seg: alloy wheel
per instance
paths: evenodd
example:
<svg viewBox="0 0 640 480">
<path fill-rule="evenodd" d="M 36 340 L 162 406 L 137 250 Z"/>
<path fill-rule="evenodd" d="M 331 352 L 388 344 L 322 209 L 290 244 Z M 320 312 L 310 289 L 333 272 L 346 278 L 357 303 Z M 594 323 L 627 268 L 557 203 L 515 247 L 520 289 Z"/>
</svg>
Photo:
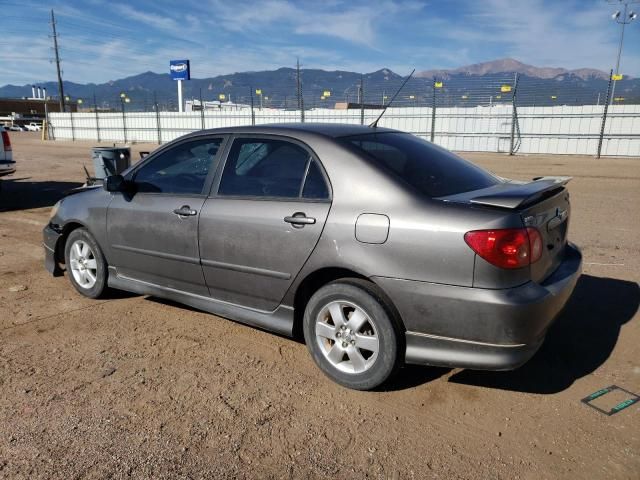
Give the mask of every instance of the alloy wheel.
<svg viewBox="0 0 640 480">
<path fill-rule="evenodd" d="M 79 286 L 85 289 L 91 289 L 96 284 L 97 278 L 97 261 L 94 252 L 86 241 L 78 239 L 71 246 L 69 253 L 70 268 L 74 279 Z"/>
<path fill-rule="evenodd" d="M 379 340 L 374 321 L 364 310 L 352 302 L 344 301 L 333 301 L 322 308 L 316 318 L 315 331 L 316 341 L 326 359 L 337 369 L 346 373 L 359 374 L 368 370 L 376 361 L 380 347 Z"/>
</svg>

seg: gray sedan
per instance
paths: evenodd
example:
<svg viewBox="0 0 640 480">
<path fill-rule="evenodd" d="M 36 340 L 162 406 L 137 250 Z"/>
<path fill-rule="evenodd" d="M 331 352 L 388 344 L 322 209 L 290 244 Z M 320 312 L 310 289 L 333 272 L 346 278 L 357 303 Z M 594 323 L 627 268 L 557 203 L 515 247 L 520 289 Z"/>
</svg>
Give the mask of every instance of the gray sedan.
<svg viewBox="0 0 640 480">
<path fill-rule="evenodd" d="M 93 299 L 104 295 L 109 287 L 171 299 L 214 314 L 285 335 L 302 335 L 317 366 L 334 381 L 354 389 L 372 389 L 385 381 L 404 363 L 497 370 L 514 369 L 528 360 L 539 348 L 548 328 L 570 297 L 581 270 L 581 252 L 567 240 L 570 211 L 567 177 L 542 177 L 529 182 L 509 181 L 496 176 L 446 150 L 407 133 L 381 128 L 330 124 L 289 124 L 207 130 L 184 136 L 156 150 L 121 175 L 106 178 L 103 188 L 89 188 L 64 198 L 54 208 L 44 235 L 47 270 L 60 276 L 65 268 L 76 291 Z"/>
</svg>

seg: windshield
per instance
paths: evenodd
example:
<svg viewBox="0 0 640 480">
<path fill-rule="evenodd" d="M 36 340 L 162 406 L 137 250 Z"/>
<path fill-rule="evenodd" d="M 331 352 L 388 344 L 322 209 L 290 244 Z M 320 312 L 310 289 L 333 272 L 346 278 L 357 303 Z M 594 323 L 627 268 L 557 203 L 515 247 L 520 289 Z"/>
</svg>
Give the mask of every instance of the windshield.
<svg viewBox="0 0 640 480">
<path fill-rule="evenodd" d="M 439 197 L 471 191 L 489 187 L 499 183 L 499 179 L 487 171 L 442 148 L 413 135 L 405 133 L 384 132 L 345 137 L 341 140 L 354 147 L 388 171 L 429 197 Z"/>
</svg>

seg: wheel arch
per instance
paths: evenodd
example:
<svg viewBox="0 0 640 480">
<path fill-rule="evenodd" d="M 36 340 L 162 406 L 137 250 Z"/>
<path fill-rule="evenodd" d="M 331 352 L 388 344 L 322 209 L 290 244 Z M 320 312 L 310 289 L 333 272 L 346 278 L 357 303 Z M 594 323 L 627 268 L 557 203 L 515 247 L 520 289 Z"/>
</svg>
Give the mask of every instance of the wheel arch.
<svg viewBox="0 0 640 480">
<path fill-rule="evenodd" d="M 306 306 L 309 300 L 313 294 L 325 285 L 338 280 L 352 280 L 354 284 L 365 283 L 371 287 L 381 298 L 383 306 L 389 311 L 390 316 L 396 323 L 401 332 L 407 331 L 404 325 L 397 309 L 391 299 L 382 288 L 371 279 L 359 273 L 347 268 L 339 267 L 323 267 L 308 274 L 300 283 L 296 289 L 293 302 L 294 312 L 293 337 L 297 339 L 303 339 L 303 319 Z"/>
<path fill-rule="evenodd" d="M 80 228 L 87 228 L 86 225 L 74 220 L 66 223 L 62 228 L 61 234 L 56 243 L 55 252 L 55 259 L 57 263 L 61 264 L 65 264 L 65 256 L 64 252 L 66 243 L 68 237 L 71 232 Z"/>
</svg>

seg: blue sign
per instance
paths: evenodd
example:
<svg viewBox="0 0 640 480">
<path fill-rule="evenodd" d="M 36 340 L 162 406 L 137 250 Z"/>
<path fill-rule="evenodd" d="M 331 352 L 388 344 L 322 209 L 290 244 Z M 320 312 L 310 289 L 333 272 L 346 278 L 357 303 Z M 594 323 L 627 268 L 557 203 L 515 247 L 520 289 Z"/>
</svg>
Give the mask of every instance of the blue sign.
<svg viewBox="0 0 640 480">
<path fill-rule="evenodd" d="M 170 60 L 170 72 L 172 80 L 190 80 L 190 64 L 189 60 Z"/>
</svg>

